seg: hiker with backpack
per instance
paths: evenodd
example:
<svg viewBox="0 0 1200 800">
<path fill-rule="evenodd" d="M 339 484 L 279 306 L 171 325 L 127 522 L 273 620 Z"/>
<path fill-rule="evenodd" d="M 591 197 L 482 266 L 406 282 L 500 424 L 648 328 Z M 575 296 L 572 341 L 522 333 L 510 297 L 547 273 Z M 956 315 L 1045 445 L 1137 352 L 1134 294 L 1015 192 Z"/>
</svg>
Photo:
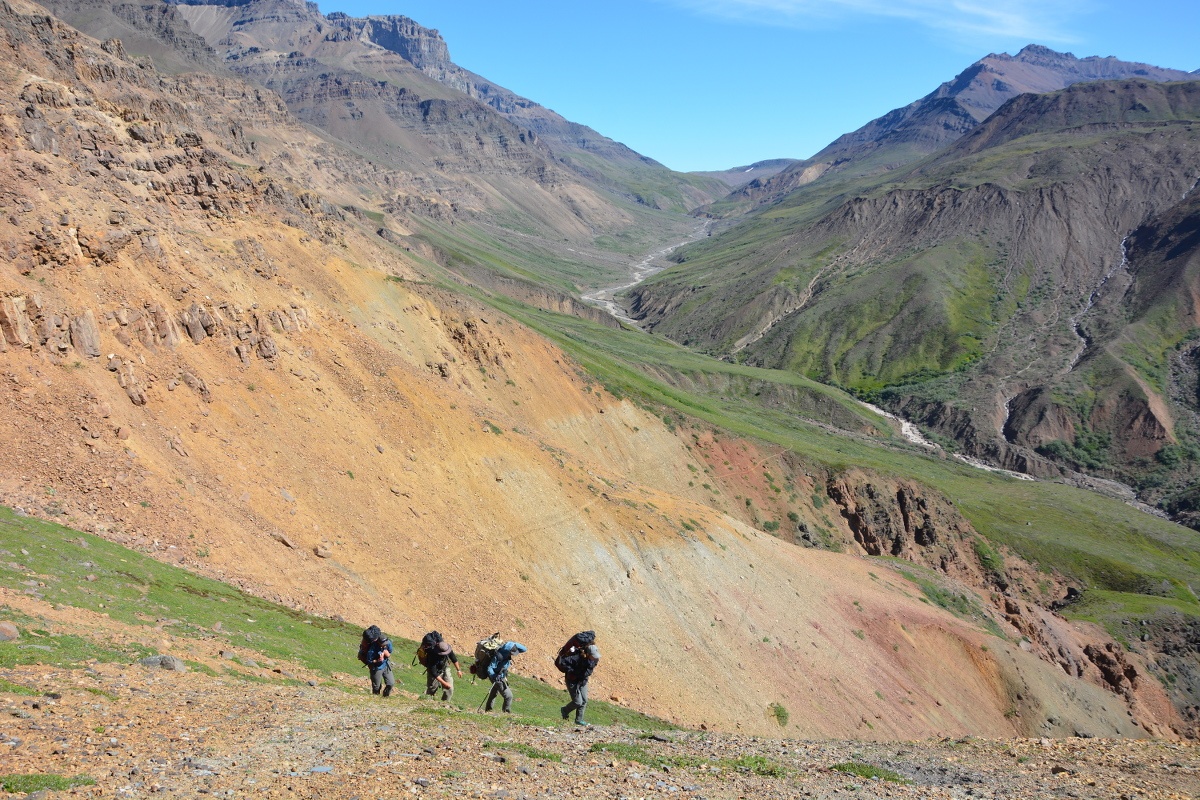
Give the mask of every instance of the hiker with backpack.
<svg viewBox="0 0 1200 800">
<path fill-rule="evenodd" d="M 485 677 L 493 683 L 485 702 L 484 711 L 491 712 L 495 699 L 499 696 L 503 698 L 503 713 L 511 713 L 513 694 L 507 680 L 508 672 L 513 656 L 527 651 L 526 646 L 517 642 L 504 640 L 498 632 L 476 644 L 475 662 L 471 668 L 471 672 L 478 677 Z"/>
<path fill-rule="evenodd" d="M 444 640 L 439 632 L 432 631 L 424 635 L 415 659 L 426 668 L 427 689 L 425 694 L 434 697 L 441 688 L 443 701 L 449 701 L 453 698 L 454 688 L 453 677 L 450 672 L 451 663 L 461 679 L 462 673 L 457 656 L 450 644 Z"/>
<path fill-rule="evenodd" d="M 369 668 L 372 693 L 386 697 L 390 695 L 394 687 L 394 678 L 389 659 L 393 649 L 391 640 L 384 636 L 378 625 L 372 625 L 363 632 L 358 651 L 358 659 Z"/>
<path fill-rule="evenodd" d="M 589 725 L 584 718 L 588 697 L 588 681 L 600 658 L 600 654 L 595 642 L 595 631 L 584 631 L 574 635 L 560 650 L 554 664 L 564 675 L 566 687 L 571 701 L 560 709 L 563 720 L 568 720 L 571 712 L 575 711 L 575 724 L 579 726 Z"/>
</svg>

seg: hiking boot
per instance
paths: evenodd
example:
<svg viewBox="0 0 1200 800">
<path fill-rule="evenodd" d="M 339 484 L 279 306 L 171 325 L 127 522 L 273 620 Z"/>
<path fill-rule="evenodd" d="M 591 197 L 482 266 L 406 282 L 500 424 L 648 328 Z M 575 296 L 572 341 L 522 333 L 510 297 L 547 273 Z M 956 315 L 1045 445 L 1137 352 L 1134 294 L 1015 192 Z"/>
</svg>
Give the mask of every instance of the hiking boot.
<svg viewBox="0 0 1200 800">
<path fill-rule="evenodd" d="M 560 710 L 561 715 L 563 720 L 568 720 L 570 712 L 567 706 L 563 706 Z"/>
<path fill-rule="evenodd" d="M 585 721 L 581 720 L 576 720 L 575 723 L 576 726 L 585 727 L 590 727 L 591 724 Z"/>
<path fill-rule="evenodd" d="M 493 710 L 491 706 L 486 706 L 484 709 L 485 713 L 489 713 Z"/>
</svg>

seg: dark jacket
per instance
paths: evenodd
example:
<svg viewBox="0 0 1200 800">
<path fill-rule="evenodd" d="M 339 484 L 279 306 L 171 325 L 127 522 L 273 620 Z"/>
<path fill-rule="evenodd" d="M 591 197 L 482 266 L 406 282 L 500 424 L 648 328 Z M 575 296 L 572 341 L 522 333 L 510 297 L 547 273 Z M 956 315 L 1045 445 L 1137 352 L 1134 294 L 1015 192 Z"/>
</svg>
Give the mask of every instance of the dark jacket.
<svg viewBox="0 0 1200 800">
<path fill-rule="evenodd" d="M 564 675 L 565 679 L 568 683 L 577 684 L 587 681 L 598 663 L 600 656 L 598 648 L 594 644 L 581 647 L 573 645 L 569 648 L 563 660 L 568 667 Z"/>
<path fill-rule="evenodd" d="M 457 665 L 458 661 L 457 654 L 452 649 L 446 654 L 440 654 L 435 652 L 428 657 L 428 663 L 426 669 L 433 674 L 440 674 L 447 666 L 447 662 Z"/>
</svg>

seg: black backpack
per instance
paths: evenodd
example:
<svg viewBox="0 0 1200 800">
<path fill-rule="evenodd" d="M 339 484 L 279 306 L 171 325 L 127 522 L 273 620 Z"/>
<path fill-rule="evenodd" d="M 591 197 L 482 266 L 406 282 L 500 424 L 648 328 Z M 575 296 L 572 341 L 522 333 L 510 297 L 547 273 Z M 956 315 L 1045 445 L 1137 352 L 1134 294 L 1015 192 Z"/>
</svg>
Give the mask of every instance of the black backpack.
<svg viewBox="0 0 1200 800">
<path fill-rule="evenodd" d="M 583 631 L 572 636 L 560 650 L 554 662 L 557 669 L 564 674 L 571 678 L 580 679 L 589 677 L 594 667 L 593 663 L 586 658 L 586 648 L 595 642 L 595 631 Z"/>
<path fill-rule="evenodd" d="M 358 651 L 358 659 L 364 664 L 369 666 L 370 664 L 368 653 L 372 645 L 377 641 L 382 640 L 383 636 L 381 629 L 377 625 L 373 625 L 363 631 Z"/>
<path fill-rule="evenodd" d="M 416 652 L 416 662 L 423 666 L 428 667 L 432 665 L 438 657 L 436 651 L 438 645 L 443 641 L 443 637 L 437 630 L 426 633 L 422 638 L 421 643 Z"/>
</svg>

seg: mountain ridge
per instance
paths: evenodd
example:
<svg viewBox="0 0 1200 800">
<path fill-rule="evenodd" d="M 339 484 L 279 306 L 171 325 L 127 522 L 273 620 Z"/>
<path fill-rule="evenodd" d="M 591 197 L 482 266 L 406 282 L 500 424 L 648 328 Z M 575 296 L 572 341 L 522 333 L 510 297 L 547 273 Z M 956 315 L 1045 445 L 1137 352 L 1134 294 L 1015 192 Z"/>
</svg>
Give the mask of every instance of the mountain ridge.
<svg viewBox="0 0 1200 800">
<path fill-rule="evenodd" d="M 1092 56 L 1080 59 L 1069 53 L 1060 53 L 1043 46 L 1030 44 L 1014 55 L 991 53 L 917 101 L 891 111 L 852 132 L 840 136 L 815 155 L 762 182 L 752 182 L 715 206 L 740 212 L 776 202 L 789 193 L 825 175 L 850 171 L 875 172 L 898 168 L 943 147 L 974 128 L 1009 99 L 1021 93 L 1044 93 L 1058 90 L 1078 82 L 1127 78 L 1141 78 L 1158 81 L 1190 79 L 1190 73 L 1107 57 Z"/>
</svg>

